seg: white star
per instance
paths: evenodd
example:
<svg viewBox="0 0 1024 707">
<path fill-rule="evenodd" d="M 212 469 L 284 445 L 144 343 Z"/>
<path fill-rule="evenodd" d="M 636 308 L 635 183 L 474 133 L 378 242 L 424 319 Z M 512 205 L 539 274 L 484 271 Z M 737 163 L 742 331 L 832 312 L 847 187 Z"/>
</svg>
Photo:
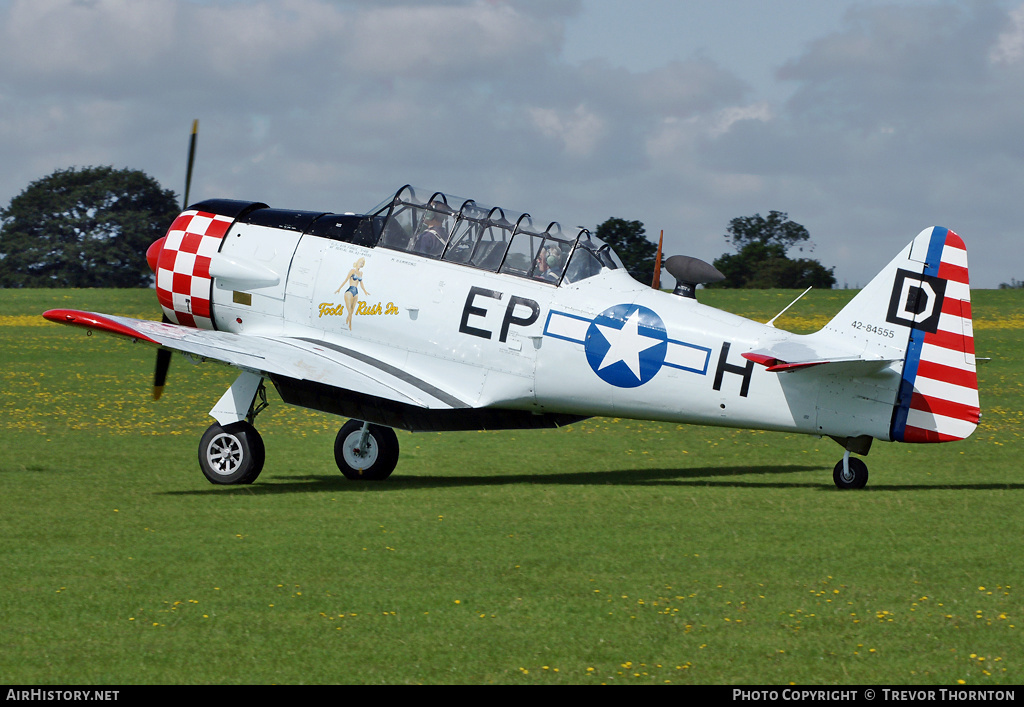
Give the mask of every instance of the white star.
<svg viewBox="0 0 1024 707">
<path fill-rule="evenodd" d="M 634 374 L 641 381 L 639 354 L 644 351 L 660 344 L 661 340 L 639 333 L 639 310 L 635 310 L 625 321 L 621 329 L 617 329 L 599 324 L 595 324 L 610 346 L 597 370 L 601 370 L 620 361 L 624 362 Z"/>
</svg>

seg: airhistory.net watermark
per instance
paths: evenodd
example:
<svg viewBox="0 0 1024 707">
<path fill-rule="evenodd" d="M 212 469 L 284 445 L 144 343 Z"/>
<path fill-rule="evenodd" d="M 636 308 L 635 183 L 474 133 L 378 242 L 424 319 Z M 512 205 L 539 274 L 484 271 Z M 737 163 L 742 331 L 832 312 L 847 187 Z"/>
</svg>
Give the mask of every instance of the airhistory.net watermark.
<svg viewBox="0 0 1024 707">
<path fill-rule="evenodd" d="M 35 689 L 15 689 L 11 688 L 6 691 L 5 699 L 9 701 L 67 701 L 71 702 L 92 701 L 114 701 L 118 699 L 119 690 L 99 690 L 95 689 L 85 690 L 72 690 L 33 688 Z"/>
</svg>

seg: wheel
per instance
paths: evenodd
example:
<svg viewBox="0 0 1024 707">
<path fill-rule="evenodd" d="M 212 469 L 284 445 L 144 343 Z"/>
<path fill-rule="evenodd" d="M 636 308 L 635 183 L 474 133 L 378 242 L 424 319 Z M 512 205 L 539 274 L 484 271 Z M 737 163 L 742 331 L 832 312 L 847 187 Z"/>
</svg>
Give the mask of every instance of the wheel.
<svg viewBox="0 0 1024 707">
<path fill-rule="evenodd" d="M 393 429 L 379 425 L 369 424 L 364 446 L 360 447 L 364 423 L 357 420 L 348 420 L 338 433 L 335 444 L 335 460 L 342 473 L 350 480 L 383 480 L 389 477 L 397 464 L 399 453 L 399 447 L 397 437 Z"/>
<path fill-rule="evenodd" d="M 849 472 L 845 472 L 843 460 L 840 460 L 834 469 L 833 476 L 835 485 L 841 490 L 852 489 L 860 489 L 864 487 L 868 480 L 868 470 L 866 465 L 861 459 L 850 456 L 849 459 Z"/>
<path fill-rule="evenodd" d="M 199 461 L 202 472 L 211 483 L 224 485 L 239 484 L 249 484 L 256 480 L 262 470 L 265 459 L 265 449 L 261 436 L 251 424 L 244 420 L 224 427 L 217 423 L 210 426 L 204 434 L 199 445 Z"/>
</svg>

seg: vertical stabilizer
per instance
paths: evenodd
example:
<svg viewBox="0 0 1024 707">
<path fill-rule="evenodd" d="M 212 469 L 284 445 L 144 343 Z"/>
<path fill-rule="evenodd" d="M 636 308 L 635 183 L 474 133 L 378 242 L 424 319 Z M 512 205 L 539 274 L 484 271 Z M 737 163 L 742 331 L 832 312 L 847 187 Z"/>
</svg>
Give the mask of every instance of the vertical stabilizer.
<svg viewBox="0 0 1024 707">
<path fill-rule="evenodd" d="M 890 357 L 901 349 L 904 362 L 890 428 L 890 440 L 909 442 L 943 442 L 964 439 L 974 431 L 980 418 L 966 248 L 961 238 L 951 230 L 936 227 L 925 229 L 824 328 L 863 348 L 866 356 Z"/>
</svg>

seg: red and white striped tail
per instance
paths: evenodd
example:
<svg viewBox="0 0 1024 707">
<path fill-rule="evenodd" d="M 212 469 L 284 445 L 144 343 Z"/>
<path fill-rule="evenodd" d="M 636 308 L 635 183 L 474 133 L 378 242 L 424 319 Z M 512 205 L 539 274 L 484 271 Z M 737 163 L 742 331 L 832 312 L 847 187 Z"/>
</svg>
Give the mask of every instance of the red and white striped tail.
<svg viewBox="0 0 1024 707">
<path fill-rule="evenodd" d="M 910 326 L 910 334 L 900 390 L 892 419 L 891 440 L 924 443 L 953 441 L 967 438 L 977 427 L 980 415 L 969 286 L 967 254 L 963 241 L 956 233 L 943 228 L 930 228 L 922 232 L 912 244 L 910 259 L 922 263 L 920 270 L 897 270 L 890 301 L 889 320 Z"/>
</svg>

